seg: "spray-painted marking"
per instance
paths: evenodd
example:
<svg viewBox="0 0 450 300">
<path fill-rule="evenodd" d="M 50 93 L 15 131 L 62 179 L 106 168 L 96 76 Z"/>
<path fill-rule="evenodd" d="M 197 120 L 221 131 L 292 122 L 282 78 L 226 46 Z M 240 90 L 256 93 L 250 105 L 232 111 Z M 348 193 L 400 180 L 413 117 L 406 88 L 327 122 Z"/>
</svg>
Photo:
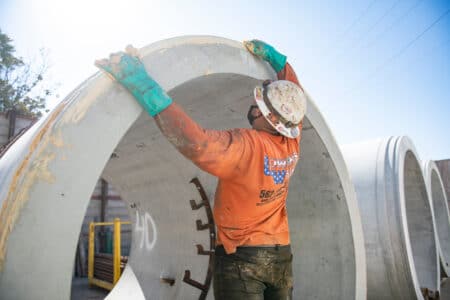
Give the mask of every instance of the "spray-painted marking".
<svg viewBox="0 0 450 300">
<path fill-rule="evenodd" d="M 146 211 L 144 215 L 140 215 L 136 209 L 136 221 L 135 232 L 140 234 L 140 249 L 144 248 L 149 251 L 153 249 L 156 243 L 157 239 L 157 232 L 155 223 L 150 214 Z M 149 235 L 149 225 L 151 225 L 152 233 L 152 239 L 150 242 Z"/>
</svg>

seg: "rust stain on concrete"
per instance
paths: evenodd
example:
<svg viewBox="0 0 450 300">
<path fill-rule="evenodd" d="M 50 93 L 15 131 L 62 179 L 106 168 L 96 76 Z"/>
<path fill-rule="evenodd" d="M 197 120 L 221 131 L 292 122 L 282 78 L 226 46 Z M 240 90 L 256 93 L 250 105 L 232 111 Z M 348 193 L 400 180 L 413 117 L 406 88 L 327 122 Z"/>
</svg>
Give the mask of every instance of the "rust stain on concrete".
<svg viewBox="0 0 450 300">
<path fill-rule="evenodd" d="M 56 153 L 43 153 L 49 144 L 60 148 L 64 145 L 61 135 L 51 136 L 50 131 L 57 117 L 67 104 L 67 102 L 62 102 L 49 117 L 45 124 L 31 142 L 28 153 L 18 167 L 15 172 L 8 192 L 6 198 L 3 202 L 0 213 L 0 271 L 2 271 L 6 255 L 7 242 L 9 235 L 13 229 L 15 224 L 24 205 L 27 201 L 29 197 L 29 192 L 36 180 L 41 180 L 53 183 L 55 180 L 54 176 L 48 171 L 48 165 L 55 157 Z M 35 154 L 37 158 L 32 161 L 31 158 Z"/>
<path fill-rule="evenodd" d="M 71 94 L 55 108 L 44 125 L 36 135 L 30 144 L 28 152 L 15 172 L 5 200 L 2 205 L 0 212 L 0 273 L 3 268 L 6 255 L 8 237 L 13 229 L 22 209 L 29 198 L 29 192 L 38 179 L 53 184 L 56 179 L 52 173 L 48 169 L 48 164 L 56 158 L 57 153 L 49 151 L 47 151 L 49 146 L 59 148 L 68 147 L 71 145 L 66 145 L 63 139 L 61 129 L 57 130 L 53 127 L 58 116 L 65 110 L 58 124 L 62 125 L 68 123 L 75 124 L 81 121 L 90 108 L 102 94 L 104 90 L 108 90 L 112 82 L 105 76 L 100 76 L 96 82 L 96 88 L 86 95 L 82 95 L 76 91 Z M 60 160 L 66 160 L 66 154 L 60 153 Z"/>
<path fill-rule="evenodd" d="M 75 124 L 80 122 L 82 120 L 89 109 L 100 97 L 104 92 L 109 90 L 111 86 L 113 81 L 105 75 L 100 75 L 95 81 L 95 88 L 91 88 L 87 94 L 80 96 L 80 94 L 76 94 L 71 98 L 78 98 L 76 102 L 68 108 L 61 120 L 63 124 L 67 123 L 71 123 Z"/>
</svg>

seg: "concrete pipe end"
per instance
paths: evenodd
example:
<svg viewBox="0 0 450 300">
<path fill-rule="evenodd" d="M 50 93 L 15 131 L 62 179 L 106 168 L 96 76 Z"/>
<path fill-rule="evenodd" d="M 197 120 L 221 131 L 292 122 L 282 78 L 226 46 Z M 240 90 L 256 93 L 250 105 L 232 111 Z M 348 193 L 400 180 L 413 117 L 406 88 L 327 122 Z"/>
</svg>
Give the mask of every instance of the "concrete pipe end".
<svg viewBox="0 0 450 300">
<path fill-rule="evenodd" d="M 28 298 L 63 299 L 69 298 L 73 259 L 83 217 L 97 179 L 103 175 L 130 205 L 130 214 L 133 221 L 133 241 L 129 263 L 133 275 L 123 277 L 111 295 L 122 295 L 119 290 L 140 286 L 144 296 L 162 299 L 197 299 L 201 291 L 183 281 L 187 269 L 192 279 L 199 280 L 206 277 L 209 262 L 207 256 L 198 254 L 198 245 L 208 246 L 211 238 L 208 232 L 196 229 L 199 219 L 202 225 L 206 218 L 204 210 L 193 210 L 189 204 L 191 199 L 200 200 L 198 189 L 190 182 L 196 177 L 201 183 L 207 196 L 212 199 L 217 180 L 198 169 L 178 154 L 162 136 L 153 122 L 125 90 L 102 74 L 96 73 L 73 92 L 21 141 L 9 150 L 22 154 L 4 162 L 6 173 L 0 184 L 2 215 L 15 216 L 7 226 L 12 229 L 4 234 L 4 266 L 0 279 L 0 296 L 7 299 L 24 299 Z M 303 153 L 290 190 L 288 203 L 293 245 L 297 249 L 294 260 L 296 297 L 312 299 L 366 299 L 366 270 L 364 245 L 358 206 L 343 158 L 329 129 L 315 105 L 308 103 L 309 109 L 305 119 L 305 129 L 302 141 Z M 263 80 L 277 76 L 270 67 L 247 52 L 240 43 L 219 37 L 179 37 L 155 43 L 140 50 L 148 71 L 192 117 L 204 127 L 221 129 L 248 126 L 244 114 L 252 100 L 252 88 Z M 161 273 L 175 279 L 175 285 L 162 285 Z M 55 215 L 55 207 L 63 207 Z M 43 237 L 36 242 L 35 236 Z"/>
<path fill-rule="evenodd" d="M 365 241 L 367 259 L 368 289 L 368 298 L 376 299 L 381 298 L 400 298 L 404 297 L 422 299 L 422 290 L 439 291 L 437 255 L 434 226 L 430 203 L 422 171 L 416 150 L 412 142 L 408 137 L 400 136 L 373 140 L 344 146 L 342 149 L 352 177 L 361 211 Z"/>
<path fill-rule="evenodd" d="M 423 167 L 425 179 L 429 196 L 432 205 L 433 219 L 435 223 L 436 239 L 441 269 L 443 274 L 439 277 L 448 277 L 450 273 L 450 217 L 446 193 L 440 173 L 439 169 L 434 161 L 430 160 L 424 162 Z"/>
</svg>

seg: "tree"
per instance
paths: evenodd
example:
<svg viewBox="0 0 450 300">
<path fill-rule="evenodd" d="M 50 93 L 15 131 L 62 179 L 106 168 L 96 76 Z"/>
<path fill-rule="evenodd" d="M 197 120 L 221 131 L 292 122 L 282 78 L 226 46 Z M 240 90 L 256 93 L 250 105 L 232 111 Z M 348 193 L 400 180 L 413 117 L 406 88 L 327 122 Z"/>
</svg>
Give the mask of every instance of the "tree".
<svg viewBox="0 0 450 300">
<path fill-rule="evenodd" d="M 43 81 L 44 76 L 48 68 L 47 57 L 43 48 L 40 51 L 42 62 L 36 65 L 26 62 L 22 58 L 14 56 L 15 49 L 10 38 L 0 30 L 0 112 L 6 112 L 13 110 L 20 114 L 32 117 L 40 117 L 46 109 L 46 99 L 53 94 L 52 89 L 44 86 Z"/>
</svg>

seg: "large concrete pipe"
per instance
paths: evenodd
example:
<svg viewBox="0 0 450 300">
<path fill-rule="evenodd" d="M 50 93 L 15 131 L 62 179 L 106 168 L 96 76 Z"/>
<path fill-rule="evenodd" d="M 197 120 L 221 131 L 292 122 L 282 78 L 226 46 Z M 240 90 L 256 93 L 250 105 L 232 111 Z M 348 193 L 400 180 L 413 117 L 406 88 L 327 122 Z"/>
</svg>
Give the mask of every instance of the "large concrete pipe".
<svg viewBox="0 0 450 300">
<path fill-rule="evenodd" d="M 432 210 L 434 217 L 435 225 L 437 236 L 437 246 L 442 273 L 442 277 L 448 277 L 450 274 L 450 220 L 448 205 L 445 190 L 438 167 L 434 161 L 428 161 L 423 165 L 425 180 L 430 198 L 432 201 Z"/>
<path fill-rule="evenodd" d="M 216 179 L 201 171 L 175 151 L 157 129 L 153 120 L 145 114 L 126 91 L 103 74 L 96 74 L 80 86 L 7 152 L 1 161 L 0 197 L 2 204 L 0 233 L 2 270 L 0 280 L 0 297 L 7 299 L 65 299 L 69 297 L 73 258 L 82 220 L 96 181 L 101 174 L 117 189 L 128 204 L 133 224 L 133 243 L 126 273 L 112 292 L 110 298 L 185 299 L 213 298 L 210 289 L 210 251 L 213 246 L 214 231 L 207 204 L 214 194 Z M 304 126 L 301 159 L 290 186 L 288 205 L 294 255 L 295 299 L 366 299 L 365 254 L 361 223 L 355 194 L 342 156 L 330 131 L 316 106 L 310 100 Z M 229 128 L 246 126 L 245 115 L 252 100 L 253 87 L 264 79 L 276 77 L 271 68 L 248 53 L 240 43 L 216 37 L 183 37 L 158 42 L 140 50 L 148 71 L 189 114 L 203 126 L 211 128 Z"/>
<path fill-rule="evenodd" d="M 411 140 L 406 137 L 393 137 L 383 140 L 376 140 L 348 145 L 342 148 L 356 191 L 362 218 L 364 233 L 367 264 L 367 299 L 423 299 L 423 292 L 429 297 L 436 297 L 439 290 L 439 273 L 435 235 L 431 209 L 425 183 L 417 154 Z"/>
<path fill-rule="evenodd" d="M 450 300 L 450 278 L 443 278 L 441 282 L 441 289 L 440 300 Z"/>
</svg>

